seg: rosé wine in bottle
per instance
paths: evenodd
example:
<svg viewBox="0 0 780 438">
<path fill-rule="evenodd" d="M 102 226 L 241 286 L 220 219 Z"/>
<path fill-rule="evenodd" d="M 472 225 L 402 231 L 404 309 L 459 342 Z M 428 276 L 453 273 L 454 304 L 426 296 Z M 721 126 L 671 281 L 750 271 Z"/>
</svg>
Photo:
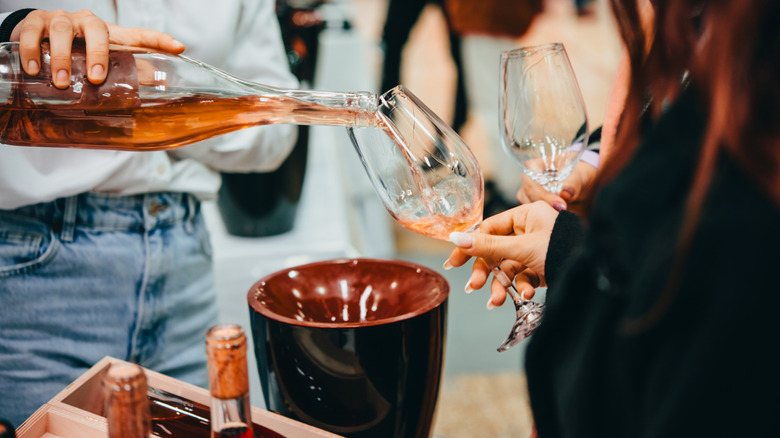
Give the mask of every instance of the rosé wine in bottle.
<svg viewBox="0 0 780 438">
<path fill-rule="evenodd" d="M 86 57 L 84 45 L 75 42 L 72 51 L 72 71 L 70 87 L 59 89 L 52 85 L 48 43 L 44 42 L 41 47 L 43 61 L 40 72 L 35 76 L 26 75 L 20 65 L 18 43 L 0 43 L 0 141 L 8 145 L 126 150 L 158 150 L 172 148 L 252 126 L 279 123 L 361 126 L 375 126 L 378 121 L 375 114 L 378 96 L 366 92 L 351 93 L 282 89 L 243 80 L 185 56 L 119 46 L 111 46 L 106 80 L 97 86 L 86 79 Z"/>
</svg>

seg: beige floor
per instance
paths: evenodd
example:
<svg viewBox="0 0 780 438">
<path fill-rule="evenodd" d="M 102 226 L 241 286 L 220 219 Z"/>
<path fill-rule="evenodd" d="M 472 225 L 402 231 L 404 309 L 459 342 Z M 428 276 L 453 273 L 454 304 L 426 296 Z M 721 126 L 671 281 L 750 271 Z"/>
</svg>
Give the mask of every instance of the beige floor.
<svg viewBox="0 0 780 438">
<path fill-rule="evenodd" d="M 525 387 L 525 379 L 521 374 L 502 374 L 449 376 L 444 379 L 438 402 L 434 426 L 434 438 L 495 438 L 528 437 L 531 431 L 532 418 Z"/>
<path fill-rule="evenodd" d="M 450 375 L 445 376 L 438 406 L 434 429 L 435 438 L 461 438 L 488 437 L 493 438 L 526 437 L 530 432 L 530 410 L 525 389 L 525 379 L 521 372 L 513 373 Z M 525 36 L 517 40 L 517 46 L 556 41 L 564 42 L 581 87 L 592 127 L 599 126 L 603 119 L 606 100 L 620 49 L 605 0 L 596 0 L 595 14 L 585 17 L 577 17 L 573 7 L 573 0 L 546 0 L 545 12 L 534 22 Z M 402 83 L 412 90 L 436 112 L 446 120 L 451 116 L 456 72 L 450 59 L 444 19 L 437 7 L 428 6 L 413 30 L 403 56 Z M 380 41 L 387 0 L 353 0 L 356 16 L 355 26 L 370 39 Z M 490 143 L 485 130 L 476 117 L 470 117 L 461 134 L 477 156 L 488 179 L 493 169 L 489 147 L 501 147 Z M 397 226 L 396 240 L 399 253 L 423 253 L 441 254 L 440 260 L 445 259 L 452 245 L 420 236 Z"/>
</svg>

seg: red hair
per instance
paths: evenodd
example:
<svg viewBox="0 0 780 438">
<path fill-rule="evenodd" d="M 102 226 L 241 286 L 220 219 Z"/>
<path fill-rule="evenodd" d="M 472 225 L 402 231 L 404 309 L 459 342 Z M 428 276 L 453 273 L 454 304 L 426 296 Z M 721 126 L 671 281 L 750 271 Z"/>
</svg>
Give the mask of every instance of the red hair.
<svg viewBox="0 0 780 438">
<path fill-rule="evenodd" d="M 594 185 L 594 193 L 614 178 L 631 158 L 640 141 L 640 125 L 643 117 L 655 118 L 660 114 L 662 102 L 673 102 L 680 90 L 683 74 L 688 75 L 708 107 L 708 120 L 698 163 L 687 200 L 685 217 L 679 237 L 679 249 L 667 287 L 653 309 L 640 320 L 630 321 L 626 329 L 636 331 L 648 326 L 668 307 L 701 214 L 702 205 L 709 189 L 717 157 L 723 150 L 730 155 L 776 203 L 780 204 L 780 50 L 780 0 L 652 0 L 652 17 L 643 17 L 641 0 L 611 0 L 612 9 L 629 57 L 630 76 L 627 95 L 617 131 L 614 146 L 605 161 Z"/>
</svg>

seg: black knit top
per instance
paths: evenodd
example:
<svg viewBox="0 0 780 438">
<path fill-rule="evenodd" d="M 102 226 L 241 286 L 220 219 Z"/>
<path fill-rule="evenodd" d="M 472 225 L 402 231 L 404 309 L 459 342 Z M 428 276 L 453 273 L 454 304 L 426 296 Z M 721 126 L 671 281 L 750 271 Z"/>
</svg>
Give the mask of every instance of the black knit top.
<svg viewBox="0 0 780 438">
<path fill-rule="evenodd" d="M 540 437 L 747 437 L 780 436 L 780 315 L 780 236 L 780 209 L 728 155 L 721 154 L 689 254 L 682 262 L 674 259 L 686 201 L 701 144 L 706 114 L 694 88 L 689 86 L 671 107 L 646 130 L 643 141 L 629 165 L 598 195 L 586 229 L 578 229 L 574 215 L 562 213 L 555 225 L 547 261 L 548 292 L 544 320 L 529 342 L 526 366 L 532 408 Z M 669 280 L 674 264 L 681 268 L 676 283 Z"/>
</svg>

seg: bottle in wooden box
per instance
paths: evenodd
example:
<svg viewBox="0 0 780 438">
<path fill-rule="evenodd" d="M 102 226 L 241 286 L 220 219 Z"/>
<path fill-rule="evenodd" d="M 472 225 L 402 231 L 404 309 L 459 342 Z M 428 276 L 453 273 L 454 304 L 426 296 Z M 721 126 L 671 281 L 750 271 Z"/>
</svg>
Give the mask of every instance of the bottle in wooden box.
<svg viewBox="0 0 780 438">
<path fill-rule="evenodd" d="M 109 438 L 149 438 L 151 430 L 151 415 L 147 396 L 148 386 L 143 369 L 139 366 L 127 363 L 112 365 L 107 371 L 103 381 L 105 404 L 105 414 L 107 421 Z"/>
<path fill-rule="evenodd" d="M 211 328 L 207 334 L 206 345 L 209 375 L 209 385 L 211 396 L 211 438 L 251 438 L 253 434 L 250 413 L 249 386 L 247 356 L 247 341 L 244 331 L 240 326 L 233 324 L 221 324 Z"/>
</svg>

